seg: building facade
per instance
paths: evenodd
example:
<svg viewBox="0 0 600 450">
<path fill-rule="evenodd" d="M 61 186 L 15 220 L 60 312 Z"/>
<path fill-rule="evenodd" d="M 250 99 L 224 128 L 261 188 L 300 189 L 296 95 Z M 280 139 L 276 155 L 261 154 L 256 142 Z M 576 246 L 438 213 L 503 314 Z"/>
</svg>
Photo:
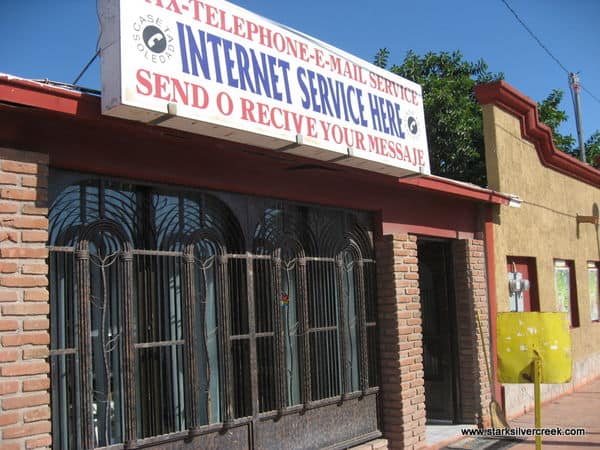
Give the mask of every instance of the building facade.
<svg viewBox="0 0 600 450">
<path fill-rule="evenodd" d="M 2 76 L 0 80 L 1 257 L 0 298 L 0 430 L 3 449 L 51 448 L 349 448 L 423 448 L 426 422 L 486 424 L 490 392 L 481 345 L 488 345 L 488 283 L 493 283 L 485 255 L 492 250 L 492 205 L 508 205 L 510 197 L 485 189 L 432 176 L 401 179 L 165 128 L 102 116 L 98 96 L 59 86 Z M 476 331 L 476 312 L 484 323 L 484 337 Z"/>
<path fill-rule="evenodd" d="M 497 307 L 498 311 L 555 311 L 568 313 L 571 324 L 573 375 L 571 383 L 558 385 L 544 385 L 542 391 L 543 399 L 548 400 L 568 391 L 574 387 L 600 375 L 600 335 L 598 283 L 598 270 L 600 262 L 600 250 L 598 228 L 598 211 L 600 200 L 600 171 L 575 159 L 555 148 L 550 129 L 538 121 L 536 103 L 504 82 L 477 87 L 477 97 L 483 106 L 487 173 L 490 188 L 518 195 L 522 203 L 520 208 L 498 208 L 494 215 L 494 260 Z M 518 415 L 533 405 L 533 385 L 504 385 L 501 391 L 497 385 L 497 397 L 503 396 L 508 415 Z M 529 280 L 530 288 L 522 292 L 510 292 L 509 281 L 517 278 Z"/>
</svg>

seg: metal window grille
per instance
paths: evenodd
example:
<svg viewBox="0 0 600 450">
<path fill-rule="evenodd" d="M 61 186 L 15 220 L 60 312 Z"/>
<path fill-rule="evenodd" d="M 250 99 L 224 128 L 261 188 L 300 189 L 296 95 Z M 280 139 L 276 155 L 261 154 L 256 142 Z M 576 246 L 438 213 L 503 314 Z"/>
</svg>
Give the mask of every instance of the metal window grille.
<svg viewBox="0 0 600 450">
<path fill-rule="evenodd" d="M 50 214 L 51 361 L 53 449 L 85 449 L 138 444 L 146 439 L 172 433 L 197 434 L 214 423 L 226 428 L 242 418 L 285 414 L 288 409 L 317 407 L 322 400 L 366 392 L 377 384 L 375 267 L 367 214 L 223 194 L 179 190 L 102 180 L 78 181 L 63 188 L 58 182 Z"/>
</svg>

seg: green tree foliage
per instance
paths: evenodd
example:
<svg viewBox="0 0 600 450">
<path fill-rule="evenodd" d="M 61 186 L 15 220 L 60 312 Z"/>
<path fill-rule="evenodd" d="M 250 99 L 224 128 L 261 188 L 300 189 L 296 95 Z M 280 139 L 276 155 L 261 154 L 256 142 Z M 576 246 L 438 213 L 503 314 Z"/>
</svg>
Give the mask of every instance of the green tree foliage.
<svg viewBox="0 0 600 450">
<path fill-rule="evenodd" d="M 474 85 L 501 79 L 504 75 L 489 72 L 486 64 L 482 59 L 474 63 L 463 60 L 463 56 L 459 51 L 434 53 L 430 52 L 421 56 L 409 50 L 400 65 L 393 65 L 390 70 L 399 75 L 414 81 L 422 86 L 431 168 L 433 174 L 486 186 L 482 117 L 481 108 L 474 96 Z M 386 48 L 379 50 L 375 58 L 375 64 L 384 69 L 387 65 L 389 52 Z"/>
<path fill-rule="evenodd" d="M 575 140 L 572 135 L 563 135 L 558 132 L 558 127 L 569 118 L 565 111 L 561 110 L 559 107 L 563 97 L 563 93 L 561 90 L 555 89 L 543 100 L 538 103 L 538 112 L 539 120 L 549 126 L 552 130 L 554 144 L 557 148 L 570 154 L 575 144 Z"/>
<path fill-rule="evenodd" d="M 600 130 L 596 130 L 587 140 L 585 144 L 587 162 L 592 165 L 596 168 L 600 169 Z"/>
<path fill-rule="evenodd" d="M 560 104 L 564 94 L 562 90 L 555 89 L 543 100 L 538 103 L 538 110 L 539 120 L 549 126 L 552 130 L 554 144 L 559 149 L 567 153 L 576 158 L 579 158 L 579 146 L 574 137 L 570 134 L 565 135 L 559 132 L 559 126 L 569 119 L 566 112 L 560 109 Z M 600 169 L 600 130 L 596 130 L 588 139 L 584 144 L 586 155 L 586 161 L 595 167 Z"/>
<path fill-rule="evenodd" d="M 386 48 L 384 48 L 379 50 L 375 56 L 373 64 L 377 66 L 384 69 L 387 67 L 389 55 L 389 50 Z"/>
<path fill-rule="evenodd" d="M 423 99 L 428 139 L 431 168 L 433 174 L 486 186 L 485 156 L 481 108 L 474 96 L 474 85 L 502 79 L 503 73 L 489 73 L 487 64 L 481 59 L 475 63 L 464 60 L 463 56 L 459 51 L 434 53 L 430 52 L 421 56 L 409 50 L 400 65 L 393 65 L 389 70 L 405 78 L 415 81 L 423 87 Z M 554 89 L 538 106 L 540 120 L 552 128 L 555 146 L 577 158 L 578 150 L 574 136 L 561 134 L 558 130 L 559 126 L 568 119 L 567 113 L 559 108 L 564 92 Z M 600 131 L 596 131 L 586 142 L 586 153 L 588 163 L 600 168 Z M 389 50 L 385 48 L 378 50 L 373 63 L 382 68 L 388 68 Z"/>
</svg>

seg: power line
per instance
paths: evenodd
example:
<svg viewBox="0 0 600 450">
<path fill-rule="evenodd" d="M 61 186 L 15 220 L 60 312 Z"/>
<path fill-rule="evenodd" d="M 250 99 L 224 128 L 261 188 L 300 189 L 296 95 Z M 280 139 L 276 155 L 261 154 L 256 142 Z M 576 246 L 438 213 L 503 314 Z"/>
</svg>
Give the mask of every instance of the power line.
<svg viewBox="0 0 600 450">
<path fill-rule="evenodd" d="M 541 41 L 516 12 L 508 3 L 506 0 L 501 0 L 518 21 L 525 29 L 530 35 L 539 45 L 558 65 L 568 76 L 573 71 L 569 71 L 566 67 Z M 582 85 L 580 83 L 580 87 L 597 102 L 600 104 L 600 99 Z"/>
<path fill-rule="evenodd" d="M 100 46 L 100 42 L 103 34 L 103 30 L 101 16 L 99 8 L 99 4 L 98 0 L 96 0 L 96 13 L 97 19 L 99 26 L 99 32 L 96 44 L 96 52 L 84 67 L 72 84 L 76 85 L 94 61 L 97 59 L 101 52 Z"/>
<path fill-rule="evenodd" d="M 558 58 L 553 55 L 550 51 L 533 32 L 519 16 L 511 7 L 506 0 L 501 0 L 505 5 L 511 12 L 532 37 L 545 51 L 568 75 L 571 72 L 562 64 Z"/>
<path fill-rule="evenodd" d="M 71 84 L 76 85 L 85 73 L 87 70 L 100 54 L 100 49 L 98 49 L 91 59 L 89 61 L 82 70 L 73 82 L 74 83 Z"/>
<path fill-rule="evenodd" d="M 96 50 L 98 51 L 100 48 L 100 43 L 104 32 L 102 24 L 102 19 L 100 11 L 99 2 L 100 1 L 96 0 L 96 14 L 99 27 L 99 32 L 96 44 Z"/>
<path fill-rule="evenodd" d="M 600 99 L 591 92 L 586 88 L 582 85 L 580 85 L 582 89 L 583 90 L 592 98 L 597 102 L 600 104 Z"/>
</svg>

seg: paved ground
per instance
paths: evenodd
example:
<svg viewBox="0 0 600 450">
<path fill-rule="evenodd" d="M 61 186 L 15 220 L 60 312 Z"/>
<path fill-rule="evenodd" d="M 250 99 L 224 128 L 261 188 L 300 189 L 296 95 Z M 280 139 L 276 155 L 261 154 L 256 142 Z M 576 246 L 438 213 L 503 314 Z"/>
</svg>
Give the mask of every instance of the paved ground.
<svg viewBox="0 0 600 450">
<path fill-rule="evenodd" d="M 600 449 L 600 378 L 579 388 L 575 392 L 543 405 L 542 410 L 542 427 L 547 428 L 551 427 L 570 428 L 576 428 L 581 427 L 586 429 L 586 435 L 582 437 L 550 436 L 543 438 L 542 449 L 547 450 L 588 449 Z M 535 415 L 531 412 L 510 422 L 513 427 L 521 426 L 533 427 Z M 531 438 L 525 442 L 513 446 L 510 450 L 529 450 L 535 448 L 535 441 Z"/>
<path fill-rule="evenodd" d="M 549 428 L 557 427 L 563 430 L 567 428 L 583 428 L 587 431 L 585 436 L 552 436 L 544 437 L 542 443 L 542 450 L 556 450 L 579 449 L 585 450 L 600 449 L 600 378 L 575 390 L 575 392 L 543 405 L 542 410 L 542 428 Z M 500 439 L 478 438 L 465 438 L 444 447 L 449 450 L 461 449 L 478 450 L 531 450 L 535 449 L 535 439 L 531 437 L 517 443 Z M 512 427 L 534 428 L 534 411 L 510 421 Z M 431 448 L 440 448 L 438 445 Z"/>
</svg>

